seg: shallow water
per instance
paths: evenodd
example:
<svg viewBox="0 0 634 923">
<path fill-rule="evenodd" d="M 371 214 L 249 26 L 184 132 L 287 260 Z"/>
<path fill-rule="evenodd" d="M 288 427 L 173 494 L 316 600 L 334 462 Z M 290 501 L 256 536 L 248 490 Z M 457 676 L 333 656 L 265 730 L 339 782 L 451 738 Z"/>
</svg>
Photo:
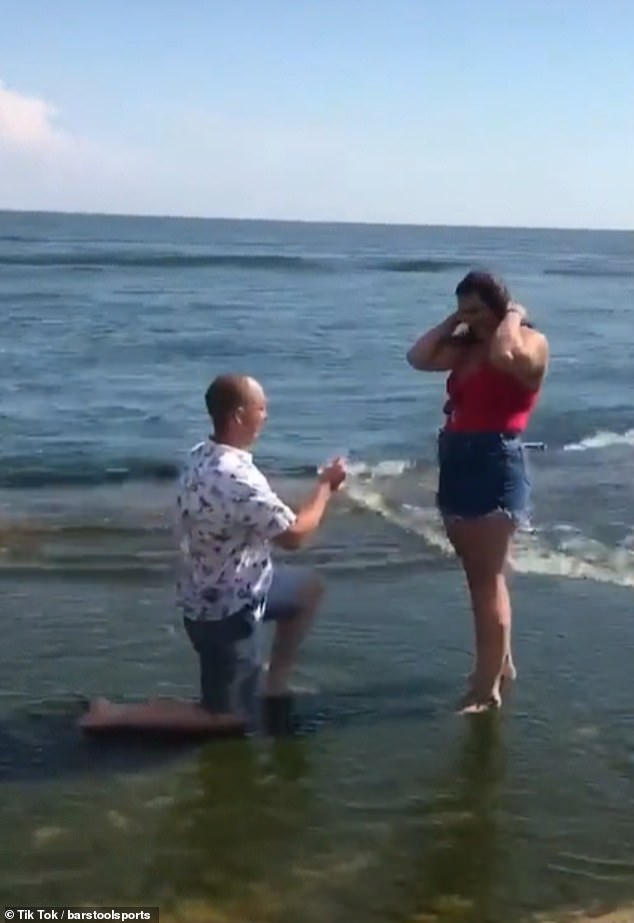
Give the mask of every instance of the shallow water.
<svg viewBox="0 0 634 923">
<path fill-rule="evenodd" d="M 634 800 L 634 739 L 628 659 L 613 656 L 632 642 L 627 589 L 614 590 L 609 607 L 598 585 L 550 578 L 516 578 L 516 642 L 522 675 L 502 716 L 489 720 L 464 720 L 451 713 L 460 678 L 468 669 L 466 622 L 460 584 L 450 568 L 438 574 L 401 573 L 353 581 L 346 575 L 331 577 L 329 611 L 317 628 L 298 680 L 306 733 L 299 740 L 277 743 L 214 742 L 182 748 L 80 742 L 71 727 L 78 708 L 71 691 L 133 696 L 156 690 L 168 695 L 194 692 L 191 657 L 171 627 L 163 586 L 137 588 L 142 605 L 134 605 L 129 586 L 105 587 L 88 620 L 79 600 L 89 595 L 85 585 L 50 586 L 44 602 L 40 584 L 9 583 L 5 588 L 11 633 L 4 655 L 13 668 L 12 694 L 3 700 L 2 815 L 7 837 L 2 848 L 0 885 L 6 902 L 33 902 L 158 901 L 166 908 L 196 898 L 237 916 L 257 911 L 256 919 L 413 919 L 423 911 L 450 920 L 503 920 L 530 912 L 634 894 Z"/>
<path fill-rule="evenodd" d="M 0 895 L 6 904 L 158 901 L 165 915 L 209 920 L 497 923 L 634 900 L 634 754 L 631 589 L 634 579 L 631 377 L 628 342 L 634 278 L 631 235 L 334 227 L 6 215 L 0 215 L 0 306 L 9 335 L 3 338 L 3 455 L 0 461 L 0 569 L 4 622 L 0 717 Z M 100 694 L 118 698 L 196 693 L 195 664 L 172 606 L 172 480 L 187 447 L 205 434 L 201 393 L 220 362 L 250 367 L 271 391 L 271 420 L 258 455 L 282 493 L 293 499 L 307 490 L 316 464 L 333 451 L 350 449 L 354 472 L 319 538 L 299 559 L 316 565 L 328 581 L 328 597 L 296 678 L 305 733 L 294 741 L 212 742 L 190 746 L 88 743 L 72 726 L 87 697 Z M 440 418 L 442 378 L 412 374 L 402 360 L 409 339 L 447 307 L 463 265 L 477 259 L 502 270 L 551 338 L 552 370 L 528 438 L 547 445 L 530 453 L 536 487 L 533 532 L 521 535 L 514 555 L 515 647 L 520 676 L 500 717 L 464 721 L 452 712 L 469 664 L 470 630 L 463 584 L 434 512 L 434 434 Z"/>
</svg>

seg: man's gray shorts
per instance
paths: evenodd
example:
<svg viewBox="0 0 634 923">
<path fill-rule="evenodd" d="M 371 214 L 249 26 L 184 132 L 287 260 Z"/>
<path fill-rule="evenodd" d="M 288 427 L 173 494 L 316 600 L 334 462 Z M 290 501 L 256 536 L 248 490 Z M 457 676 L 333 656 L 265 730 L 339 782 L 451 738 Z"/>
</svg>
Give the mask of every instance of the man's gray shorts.
<svg viewBox="0 0 634 923">
<path fill-rule="evenodd" d="M 184 618 L 184 625 L 191 642 L 199 657 L 200 664 L 201 704 L 212 712 L 243 714 L 247 720 L 252 720 L 258 694 L 263 662 L 263 640 L 262 623 L 282 621 L 296 617 L 301 610 L 301 593 L 312 573 L 308 568 L 289 566 L 276 566 L 262 622 L 258 623 L 251 609 L 246 608 L 222 620 L 214 621 Z"/>
</svg>

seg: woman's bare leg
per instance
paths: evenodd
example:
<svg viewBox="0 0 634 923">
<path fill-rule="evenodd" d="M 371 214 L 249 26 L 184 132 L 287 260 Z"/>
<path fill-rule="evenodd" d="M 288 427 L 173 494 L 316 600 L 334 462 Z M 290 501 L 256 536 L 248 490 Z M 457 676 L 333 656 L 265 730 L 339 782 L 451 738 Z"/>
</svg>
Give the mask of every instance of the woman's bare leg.
<svg viewBox="0 0 634 923">
<path fill-rule="evenodd" d="M 501 699 L 501 685 L 504 679 L 515 677 L 515 670 L 511 653 L 511 606 L 505 575 L 505 569 L 510 542 L 514 531 L 514 524 L 505 516 L 501 515 L 471 520 L 451 520 L 446 523 L 447 533 L 462 562 L 468 584 L 473 612 L 476 654 L 474 670 L 471 677 L 470 688 L 463 702 L 463 710 L 471 712 L 499 706 Z"/>
</svg>

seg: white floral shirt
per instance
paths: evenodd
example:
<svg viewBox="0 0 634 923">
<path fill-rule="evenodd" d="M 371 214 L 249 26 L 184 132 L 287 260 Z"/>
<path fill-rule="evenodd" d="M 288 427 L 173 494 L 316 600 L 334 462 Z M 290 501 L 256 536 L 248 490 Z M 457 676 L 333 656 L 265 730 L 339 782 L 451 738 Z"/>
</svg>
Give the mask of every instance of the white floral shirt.
<svg viewBox="0 0 634 923">
<path fill-rule="evenodd" d="M 295 520 L 295 514 L 274 492 L 248 452 L 216 443 L 210 439 L 194 447 L 180 479 L 177 500 L 180 559 L 180 572 L 177 588 L 177 602 L 186 617 L 200 619 L 222 619 L 249 605 L 258 618 L 262 616 L 272 577 L 270 541 L 291 526 Z"/>
</svg>

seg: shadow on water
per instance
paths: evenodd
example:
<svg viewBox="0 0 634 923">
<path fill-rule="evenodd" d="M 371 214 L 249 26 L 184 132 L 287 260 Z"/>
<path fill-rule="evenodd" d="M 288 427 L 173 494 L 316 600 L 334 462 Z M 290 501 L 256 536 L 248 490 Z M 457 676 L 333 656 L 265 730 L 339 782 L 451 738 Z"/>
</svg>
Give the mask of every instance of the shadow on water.
<svg viewBox="0 0 634 923">
<path fill-rule="evenodd" d="M 170 735 L 125 733 L 99 738 L 86 737 L 77 730 L 76 723 L 88 704 L 84 699 L 79 697 L 38 702 L 0 718 L 0 783 L 34 782 L 67 776 L 120 772 L 139 772 L 158 768 L 200 748 L 204 742 L 192 739 L 180 739 Z M 297 695 L 298 736 L 312 735 L 320 731 L 343 729 L 348 726 L 410 718 L 417 719 L 435 714 L 440 685 L 432 680 L 416 678 L 399 683 L 385 683 L 333 692 Z"/>
<path fill-rule="evenodd" d="M 218 919 L 239 921 L 257 913 L 261 921 L 320 920 L 342 923 L 348 919 L 430 923 L 507 923 L 508 919 L 520 920 L 516 907 L 500 908 L 499 886 L 505 859 L 500 835 L 499 800 L 507 763 L 498 719 L 486 717 L 467 722 L 456 751 L 437 778 L 420 784 L 424 799 L 394 831 L 389 841 L 371 848 L 372 862 L 349 875 L 350 855 L 336 849 L 337 832 L 324 824 L 320 795 L 313 778 L 315 755 L 305 738 L 276 744 L 262 757 L 247 748 L 233 748 L 223 761 L 214 761 L 209 750 L 200 755 L 156 833 L 157 848 L 146 876 L 160 892 L 162 909 L 184 911 L 193 901 L 202 920 L 206 911 L 219 913 Z M 354 849 L 367 851 L 370 827 L 356 832 Z M 305 859 L 308 877 L 301 874 Z M 309 829 L 314 842 L 306 844 Z"/>
<path fill-rule="evenodd" d="M 504 878 L 505 851 L 502 841 L 501 798 L 506 771 L 506 755 L 503 737 L 503 724 L 498 715 L 487 715 L 468 719 L 454 755 L 434 793 L 419 813 L 417 833 L 423 834 L 423 843 L 413 844 L 407 854 L 417 858 L 406 888 L 406 903 L 413 905 L 417 914 L 428 913 L 431 919 L 450 920 L 454 923 L 493 923 L 506 918 L 498 906 L 499 887 Z"/>
<path fill-rule="evenodd" d="M 0 783 L 35 783 L 54 778 L 92 773 L 108 773 L 128 770 L 139 771 L 157 766 L 162 761 L 175 758 L 192 746 L 175 740 L 167 742 L 149 738 L 121 741 L 116 745 L 112 742 L 92 740 L 82 735 L 76 727 L 77 721 L 86 708 L 86 702 L 66 699 L 36 704 L 0 719 Z"/>
<path fill-rule="evenodd" d="M 183 901 L 200 900 L 210 907 L 226 907 L 244 900 L 245 890 L 257 889 L 264 883 L 273 888 L 278 876 L 285 880 L 302 850 L 314 800 L 311 778 L 310 746 L 307 737 L 275 742 L 264 751 L 242 746 L 235 740 L 225 748 L 222 760 L 214 759 L 213 749 L 202 750 L 185 775 L 179 779 L 179 791 L 155 831 L 155 847 L 145 875 L 151 892 L 160 895 L 162 911 Z"/>
<path fill-rule="evenodd" d="M 378 919 L 403 923 L 506 923 L 571 921 L 608 920 L 601 915 L 616 908 L 616 902 L 592 889 L 585 893 L 549 878 L 549 856 L 558 853 L 551 843 L 542 839 L 543 856 L 535 859 L 536 842 L 529 818 L 509 802 L 516 797 L 509 777 L 512 771 L 505 716 L 497 714 L 468 718 L 459 729 L 457 741 L 437 773 L 419 780 L 420 795 L 412 802 L 407 823 L 396 823 L 389 843 L 381 849 L 363 881 L 366 904 L 378 909 Z M 627 923 L 634 918 L 634 910 L 624 909 L 608 919 L 614 923 Z M 614 873 L 620 863 L 607 858 L 606 863 Z M 625 886 L 621 900 L 629 902 L 631 891 Z M 591 907 L 586 916 L 579 907 Z"/>
</svg>

